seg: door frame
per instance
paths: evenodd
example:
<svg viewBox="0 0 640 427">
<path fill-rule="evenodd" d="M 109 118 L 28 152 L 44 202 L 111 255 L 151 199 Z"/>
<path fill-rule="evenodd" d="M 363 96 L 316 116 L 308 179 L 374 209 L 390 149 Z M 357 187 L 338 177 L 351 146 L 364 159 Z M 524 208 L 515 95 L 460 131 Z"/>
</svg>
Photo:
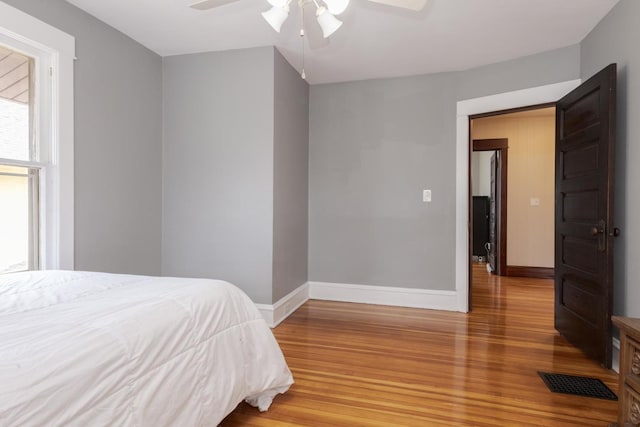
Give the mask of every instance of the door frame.
<svg viewBox="0 0 640 427">
<path fill-rule="evenodd" d="M 458 311 L 469 312 L 470 273 L 469 268 L 470 260 L 469 236 L 471 225 L 469 219 L 469 145 L 470 135 L 469 116 L 541 104 L 554 103 L 582 83 L 582 79 L 578 79 L 554 84 L 536 87 L 477 98 L 464 100 L 457 102 L 456 172 L 455 257 L 455 276 Z"/>
<path fill-rule="evenodd" d="M 507 247 L 507 183 L 508 161 L 508 138 L 500 138 L 498 139 L 470 139 L 469 143 L 470 155 L 471 157 L 473 152 L 490 151 L 496 151 L 500 153 L 501 170 L 500 181 L 500 197 L 497 203 L 497 210 L 499 221 L 496 222 L 496 240 L 499 242 L 497 250 L 498 258 L 498 264 L 496 274 L 500 276 L 507 275 L 507 265 L 506 261 Z M 470 224 L 469 243 L 469 248 L 473 249 L 473 205 L 471 202 L 473 195 L 471 184 L 471 162 L 469 162 L 469 177 L 470 181 L 469 190 L 469 220 Z M 470 271 L 470 286 L 471 287 L 472 276 Z M 471 121 L 477 117 L 470 117 Z M 496 115 L 503 114 L 497 111 Z"/>
</svg>

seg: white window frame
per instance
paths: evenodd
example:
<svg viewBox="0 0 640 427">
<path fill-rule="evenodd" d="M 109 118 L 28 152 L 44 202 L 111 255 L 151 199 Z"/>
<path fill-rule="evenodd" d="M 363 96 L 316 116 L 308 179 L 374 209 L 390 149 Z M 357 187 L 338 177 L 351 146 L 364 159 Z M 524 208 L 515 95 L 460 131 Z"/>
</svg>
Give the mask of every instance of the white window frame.
<svg viewBox="0 0 640 427">
<path fill-rule="evenodd" d="M 36 158 L 32 163 L 3 159 L 1 163 L 40 168 L 40 243 L 39 252 L 41 269 L 74 269 L 74 80 L 75 38 L 23 12 L 0 1 L 0 43 L 35 58 L 36 64 L 35 122 L 36 146 Z"/>
</svg>

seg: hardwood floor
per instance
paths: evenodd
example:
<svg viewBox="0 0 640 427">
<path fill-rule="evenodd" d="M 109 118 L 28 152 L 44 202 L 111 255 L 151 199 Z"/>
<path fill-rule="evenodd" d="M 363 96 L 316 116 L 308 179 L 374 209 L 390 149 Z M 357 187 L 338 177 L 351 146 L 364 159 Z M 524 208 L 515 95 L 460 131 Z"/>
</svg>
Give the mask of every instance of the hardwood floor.
<svg viewBox="0 0 640 427">
<path fill-rule="evenodd" d="M 616 418 L 617 402 L 550 393 L 537 374 L 537 370 L 597 377 L 603 380 L 612 390 L 617 391 L 617 375 L 588 360 L 553 330 L 553 285 L 552 280 L 489 276 L 482 265 L 474 266 L 473 309 L 470 314 L 345 303 L 310 301 L 274 330 L 296 381 L 289 392 L 276 398 L 269 412 L 261 413 L 244 403 L 225 419 L 221 426 L 574 426 L 605 426 Z"/>
</svg>

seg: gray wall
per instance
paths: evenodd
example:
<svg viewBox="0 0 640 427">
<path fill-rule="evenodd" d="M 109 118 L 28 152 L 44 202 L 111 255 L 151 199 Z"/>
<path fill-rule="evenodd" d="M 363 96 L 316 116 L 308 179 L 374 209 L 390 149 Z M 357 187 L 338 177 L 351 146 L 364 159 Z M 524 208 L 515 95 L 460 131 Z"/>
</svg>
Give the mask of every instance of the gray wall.
<svg viewBox="0 0 640 427">
<path fill-rule="evenodd" d="M 62 0 L 2 0 L 7 3 L 75 37 L 76 41 L 75 88 L 75 269 L 146 274 L 160 274 L 161 202 L 161 147 L 162 113 L 161 58 L 128 37 Z"/>
<path fill-rule="evenodd" d="M 454 76 L 450 74 L 311 86 L 310 95 L 310 155 L 309 280 L 314 281 L 437 289 L 452 289 L 454 285 L 455 187 L 455 127 Z M 423 204 L 422 200 L 422 189 L 432 189 L 433 202 Z"/>
<path fill-rule="evenodd" d="M 580 45 L 574 45 L 563 48 L 553 50 L 512 60 L 480 67 L 458 73 L 456 82 L 457 100 L 463 100 L 555 83 L 580 78 Z"/>
<path fill-rule="evenodd" d="M 640 318 L 640 286 L 637 281 L 640 276 L 640 265 L 637 261 L 640 250 L 640 231 L 635 221 L 640 217 L 640 169 L 636 165 L 636 160 L 640 161 L 640 61 L 640 51 L 637 45 L 640 38 L 640 27 L 637 22 L 640 15 L 640 2 L 636 0 L 622 0 L 614 8 L 581 43 L 581 73 L 585 80 L 610 63 L 618 63 L 617 115 L 616 168 L 615 223 L 623 231 L 615 244 L 614 299 L 614 314 Z"/>
<path fill-rule="evenodd" d="M 579 47 L 574 46 L 462 72 L 313 86 L 310 93 L 309 280 L 319 281 L 418 288 L 440 290 L 453 290 L 455 286 L 455 180 L 456 102 L 460 100 L 580 78 Z M 432 203 L 421 202 L 422 189 L 432 189 Z"/>
<path fill-rule="evenodd" d="M 217 278 L 230 281 L 240 287 L 257 303 L 272 303 L 273 208 L 274 150 L 274 48 L 260 48 L 168 57 L 163 59 L 164 126 L 163 173 L 162 275 Z"/>
<path fill-rule="evenodd" d="M 306 282 L 308 276 L 307 265 L 308 233 L 308 180 L 309 86 L 277 50 L 275 50 L 274 113 L 274 183 L 273 268 L 273 302 L 277 301 Z"/>
</svg>

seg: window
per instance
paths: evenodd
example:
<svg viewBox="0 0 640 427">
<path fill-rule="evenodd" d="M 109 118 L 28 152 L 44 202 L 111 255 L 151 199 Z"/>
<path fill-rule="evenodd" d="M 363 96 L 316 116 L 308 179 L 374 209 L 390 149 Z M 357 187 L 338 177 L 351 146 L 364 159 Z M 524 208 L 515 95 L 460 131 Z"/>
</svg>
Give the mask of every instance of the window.
<svg viewBox="0 0 640 427">
<path fill-rule="evenodd" d="M 38 181 L 39 169 L 35 168 L 16 167 L 0 165 L 0 221 L 0 268 L 0 274 L 10 272 L 37 269 L 39 265 L 38 224 L 39 214 Z"/>
<path fill-rule="evenodd" d="M 0 1 L 0 274 L 15 271 L 38 269 L 73 269 L 74 212 L 73 197 L 73 62 L 75 52 L 75 41 L 72 37 Z"/>
<path fill-rule="evenodd" d="M 0 273 L 37 269 L 39 257 L 39 216 L 38 179 L 42 165 L 38 164 L 32 128 L 34 111 L 32 83 L 34 59 L 0 45 L 0 237 Z M 23 163 L 23 166 L 14 166 L 12 162 Z"/>
</svg>

